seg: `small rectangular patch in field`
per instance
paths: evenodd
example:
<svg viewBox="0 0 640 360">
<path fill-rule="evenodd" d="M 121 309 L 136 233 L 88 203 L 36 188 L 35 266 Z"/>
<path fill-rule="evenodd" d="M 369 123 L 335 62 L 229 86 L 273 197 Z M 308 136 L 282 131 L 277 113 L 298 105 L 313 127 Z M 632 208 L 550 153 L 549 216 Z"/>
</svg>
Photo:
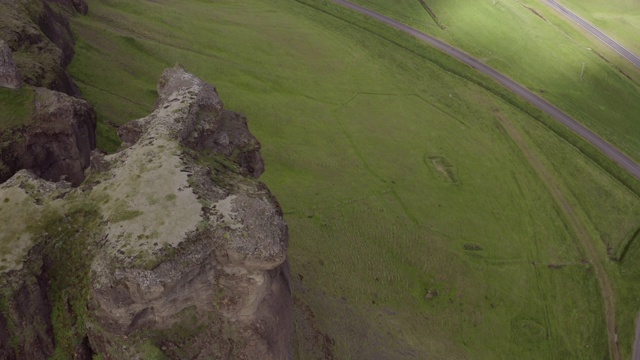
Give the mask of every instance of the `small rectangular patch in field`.
<svg viewBox="0 0 640 360">
<path fill-rule="evenodd" d="M 438 155 L 428 155 L 428 158 L 434 168 L 446 181 L 456 185 L 460 184 L 455 167 L 446 157 Z"/>
</svg>

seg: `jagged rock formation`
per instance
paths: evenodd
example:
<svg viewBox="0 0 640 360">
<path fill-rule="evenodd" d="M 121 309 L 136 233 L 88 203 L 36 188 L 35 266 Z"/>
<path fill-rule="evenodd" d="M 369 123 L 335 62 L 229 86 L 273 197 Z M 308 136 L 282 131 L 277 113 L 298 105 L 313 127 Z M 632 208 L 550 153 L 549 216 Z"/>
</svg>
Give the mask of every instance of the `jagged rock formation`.
<svg viewBox="0 0 640 360">
<path fill-rule="evenodd" d="M 12 89 L 20 88 L 22 84 L 22 79 L 13 59 L 12 52 L 8 45 L 0 38 L 0 87 L 4 87 Z"/>
<path fill-rule="evenodd" d="M 224 109 L 214 87 L 179 68 L 166 70 L 159 83 L 157 109 L 147 117 L 122 128 L 122 134 L 128 146 L 116 154 L 104 156 L 94 152 L 88 178 L 79 188 L 73 189 L 63 183 L 52 184 L 22 170 L 0 187 L 0 201 L 13 206 L 0 206 L 0 222 L 13 224 L 0 231 L 0 326 L 0 349 L 0 359 L 24 358 L 43 359 L 55 353 L 66 358 L 79 358 L 97 353 L 104 359 L 144 359 L 164 356 L 173 359 L 289 359 L 292 327 L 292 307 L 286 258 L 288 235 L 279 205 L 264 184 L 254 180 L 263 170 L 259 143 L 248 131 L 244 117 Z M 42 345 L 37 353 L 30 352 L 35 343 Z M 27 221 L 35 215 L 37 222 Z"/>
</svg>

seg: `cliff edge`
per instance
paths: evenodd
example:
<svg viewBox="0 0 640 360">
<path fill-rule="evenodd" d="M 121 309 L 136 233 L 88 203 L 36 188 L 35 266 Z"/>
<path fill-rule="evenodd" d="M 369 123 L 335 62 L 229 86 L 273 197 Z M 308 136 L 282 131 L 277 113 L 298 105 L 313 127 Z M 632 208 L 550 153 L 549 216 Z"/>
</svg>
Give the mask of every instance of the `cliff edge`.
<svg viewBox="0 0 640 360">
<path fill-rule="evenodd" d="M 0 222 L 10 225 L 0 231 L 0 359 L 92 358 L 113 359 L 290 359 L 293 320 L 287 257 L 288 230 L 279 205 L 266 186 L 255 179 L 264 171 L 259 142 L 248 130 L 245 117 L 224 109 L 215 88 L 179 67 L 165 70 L 158 84 L 159 98 L 154 112 L 121 128 L 120 134 L 127 147 L 112 155 L 93 154 L 85 182 L 75 189 L 65 182 L 50 183 L 23 169 L 0 186 Z"/>
</svg>

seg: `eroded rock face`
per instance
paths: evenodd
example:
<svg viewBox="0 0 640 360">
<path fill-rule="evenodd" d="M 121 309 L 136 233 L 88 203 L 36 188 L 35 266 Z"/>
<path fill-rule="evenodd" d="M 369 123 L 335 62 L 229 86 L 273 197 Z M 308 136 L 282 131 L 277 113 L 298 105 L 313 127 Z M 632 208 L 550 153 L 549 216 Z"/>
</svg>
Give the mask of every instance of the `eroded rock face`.
<svg viewBox="0 0 640 360">
<path fill-rule="evenodd" d="M 71 62 L 74 54 L 74 41 L 66 15 L 48 4 L 57 3 L 63 6 L 69 1 L 68 8 L 75 8 L 75 2 L 80 12 L 86 12 L 86 3 L 79 1 L 27 0 L 23 1 L 9 0 L 1 0 L 0 5 L 0 38 L 6 42 L 13 53 L 13 59 L 22 77 L 23 82 L 32 86 L 43 87 L 75 96 L 79 95 L 78 89 L 65 71 L 66 66 Z"/>
<path fill-rule="evenodd" d="M 13 60 L 12 52 L 8 45 L 0 38 L 0 87 L 4 87 L 12 89 L 17 89 L 22 85 L 22 81 L 21 76 Z"/>
<path fill-rule="evenodd" d="M 129 146 L 115 154 L 106 156 L 94 152 L 89 177 L 79 188 L 66 191 L 50 191 L 33 206 L 44 214 L 54 213 L 60 218 L 38 226 L 15 228 L 8 238 L 19 239 L 25 234 L 23 250 L 12 255 L 13 263 L 3 264 L 0 256 L 0 268 L 12 273 L 27 267 L 31 257 L 24 255 L 43 242 L 52 249 L 47 256 L 57 257 L 58 240 L 47 224 L 68 223 L 57 232 L 80 235 L 60 244 L 74 245 L 70 241 L 80 241 L 73 249 L 87 249 L 74 268 L 87 281 L 69 282 L 55 274 L 66 274 L 55 261 L 46 261 L 53 285 L 49 298 L 58 299 L 63 285 L 68 283 L 65 294 L 86 294 L 83 301 L 70 301 L 70 318 L 76 309 L 88 309 L 79 322 L 87 326 L 76 333 L 76 344 L 86 335 L 89 345 L 74 353 L 98 353 L 105 359 L 144 359 L 165 356 L 171 359 L 291 359 L 292 307 L 286 256 L 288 233 L 279 205 L 266 186 L 255 179 L 261 171 L 260 144 L 248 131 L 245 118 L 224 109 L 214 87 L 179 68 L 166 70 L 159 84 L 160 99 L 153 113 L 124 127 L 122 134 Z M 29 202 L 23 186 L 15 177 L 0 187 L 0 202 L 6 196 L 11 203 Z M 10 215 L 17 225 L 25 215 L 0 212 L 0 222 Z"/>
<path fill-rule="evenodd" d="M 55 211 L 61 208 L 62 200 L 54 200 L 70 190 L 68 183 L 51 183 L 38 178 L 27 170 L 22 170 L 5 183 L 0 185 L 0 218 L 3 224 L 0 234 L 0 274 L 0 333 L 0 359 L 27 359 L 46 360 L 54 353 L 54 342 L 51 318 L 50 284 L 48 276 L 44 268 L 44 242 L 38 239 L 39 233 L 30 228 L 47 211 Z"/>
<path fill-rule="evenodd" d="M 89 165 L 91 151 L 96 148 L 96 114 L 91 105 L 85 101 L 62 93 L 42 88 L 34 88 L 35 100 L 32 118 L 29 124 L 12 130 L 12 136 L 15 140 L 5 148 L 0 148 L 0 159 L 8 169 L 6 173 L 10 175 L 21 169 L 29 169 L 37 175 L 47 180 L 56 181 L 63 179 L 70 182 L 74 185 L 80 184 L 84 178 L 84 171 Z M 0 173 L 0 181 L 7 180 Z"/>
<path fill-rule="evenodd" d="M 85 0 L 0 0 L 0 86 L 15 89 L 25 85 L 20 94 L 35 93 L 34 104 L 25 104 L 24 109 L 33 115 L 0 126 L 0 182 L 5 181 L 20 169 L 29 169 L 45 179 L 56 181 L 65 178 L 77 186 L 84 178 L 83 172 L 89 163 L 89 152 L 95 148 L 95 114 L 89 103 L 68 97 L 80 94 L 64 69 L 74 56 L 74 42 L 67 17 L 77 12 L 86 13 L 87 9 Z M 0 108 L 0 118 L 4 115 Z"/>
</svg>

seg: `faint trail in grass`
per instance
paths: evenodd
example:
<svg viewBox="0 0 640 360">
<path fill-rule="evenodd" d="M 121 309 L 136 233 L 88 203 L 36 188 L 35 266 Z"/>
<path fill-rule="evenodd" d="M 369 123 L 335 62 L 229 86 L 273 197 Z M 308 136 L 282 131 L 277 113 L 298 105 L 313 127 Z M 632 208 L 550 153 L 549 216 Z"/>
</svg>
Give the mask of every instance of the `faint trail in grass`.
<svg viewBox="0 0 640 360">
<path fill-rule="evenodd" d="M 347 129 L 342 122 L 338 120 L 338 123 L 342 132 L 349 142 L 354 152 L 358 158 L 361 162 L 367 172 L 377 179 L 385 183 L 387 182 L 384 177 L 376 172 L 367 160 L 358 147 L 350 132 Z M 396 200 L 409 220 L 414 224 L 418 225 L 418 220 L 414 214 L 411 211 L 407 205 L 393 188 L 390 192 Z M 356 94 L 348 100 L 345 104 L 350 102 L 358 96 L 358 94 Z M 345 105 L 339 106 L 341 107 Z"/>
<path fill-rule="evenodd" d="M 480 261 L 487 265 L 497 266 L 518 265 L 531 265 L 531 260 L 524 258 L 509 259 L 499 258 L 494 258 L 488 257 L 480 254 L 468 252 L 466 254 L 469 258 Z"/>
<path fill-rule="evenodd" d="M 350 103 L 360 94 L 359 92 L 355 92 L 355 93 L 345 101 L 335 108 L 332 110 L 335 111 L 339 110 L 344 107 Z"/>
<path fill-rule="evenodd" d="M 609 351 L 612 360 L 621 360 L 618 344 L 617 328 L 615 314 L 615 293 L 609 277 L 592 238 L 585 226 L 574 211 L 569 202 L 558 185 L 552 173 L 541 161 L 532 149 L 526 143 L 516 128 L 503 115 L 497 114 L 498 120 L 509 136 L 519 148 L 527 161 L 539 177 L 562 212 L 572 231 L 577 238 L 585 256 L 593 269 L 599 285 L 604 306 L 604 314 L 608 337 Z"/>
<path fill-rule="evenodd" d="M 368 195 L 356 197 L 356 198 L 349 199 L 335 203 L 315 206 L 312 207 L 311 210 L 320 210 L 333 209 L 355 204 L 361 202 L 367 201 L 372 199 L 378 196 L 382 196 L 393 192 L 392 188 L 378 192 L 373 192 Z M 282 213 L 286 215 L 290 215 L 303 214 L 308 209 L 290 209 Z"/>
<path fill-rule="evenodd" d="M 109 31 L 113 36 L 129 37 L 141 43 L 146 42 L 153 45 L 167 47 L 208 58 L 214 58 L 234 65 L 239 66 L 238 62 L 224 57 L 214 52 L 199 51 L 189 47 L 182 45 L 180 39 L 173 38 L 166 36 L 158 38 L 141 32 L 134 28 L 125 25 L 118 21 L 112 19 L 108 16 L 102 15 L 91 15 L 96 19 L 107 25 L 98 27 L 102 31 Z M 148 55 L 161 62 L 167 62 L 167 60 L 162 58 L 161 54 L 156 52 L 149 52 L 149 49 L 145 49 Z M 243 66 L 243 69 L 250 70 L 249 67 Z"/>
<path fill-rule="evenodd" d="M 438 99 L 433 99 L 433 101 L 430 101 L 421 95 L 417 93 L 392 93 L 370 92 L 364 92 L 355 92 L 351 97 L 334 109 L 336 111 L 344 107 L 361 95 L 376 96 L 384 96 L 407 97 L 415 97 L 429 106 L 434 108 L 439 111 L 443 114 L 455 120 L 459 123 L 465 128 L 469 127 L 461 118 L 453 114 L 445 107 L 439 104 Z"/>
<path fill-rule="evenodd" d="M 362 163 L 366 171 L 374 177 L 383 182 L 387 184 L 387 180 L 375 171 L 369 163 L 364 155 L 360 150 L 352 136 L 350 132 L 346 128 L 343 123 L 343 122 L 338 119 L 336 121 L 338 124 L 345 137 L 348 141 L 354 151 L 355 154 L 359 159 Z M 355 94 L 342 104 L 333 110 L 336 111 L 342 108 L 359 96 L 359 93 L 355 93 Z"/>
<path fill-rule="evenodd" d="M 398 194 L 396 190 L 392 190 L 391 193 L 392 195 L 396 200 L 399 204 L 406 216 L 416 225 L 418 225 L 419 221 L 418 220 Z"/>
<path fill-rule="evenodd" d="M 420 99 L 424 102 L 435 108 L 444 114 L 460 123 L 464 128 L 468 128 L 468 126 L 462 119 L 457 116 L 453 115 L 450 111 L 443 106 L 440 105 L 438 101 L 430 102 L 422 96 L 418 94 L 409 94 L 415 96 Z"/>
<path fill-rule="evenodd" d="M 99 91 L 110 95 L 126 101 L 139 107 L 146 112 L 150 111 L 150 109 L 148 105 L 142 104 L 134 101 L 127 97 L 125 97 L 119 94 L 100 88 L 88 83 L 82 81 L 78 79 L 74 79 L 75 82 L 82 84 L 82 86 L 85 86 Z"/>
<path fill-rule="evenodd" d="M 348 141 L 352 148 L 355 154 L 359 159 L 362 162 L 363 166 L 368 173 L 382 182 L 386 183 L 387 181 L 373 169 L 357 145 L 349 131 L 345 128 L 342 122 L 338 119 L 338 123 L 343 134 Z"/>
</svg>

